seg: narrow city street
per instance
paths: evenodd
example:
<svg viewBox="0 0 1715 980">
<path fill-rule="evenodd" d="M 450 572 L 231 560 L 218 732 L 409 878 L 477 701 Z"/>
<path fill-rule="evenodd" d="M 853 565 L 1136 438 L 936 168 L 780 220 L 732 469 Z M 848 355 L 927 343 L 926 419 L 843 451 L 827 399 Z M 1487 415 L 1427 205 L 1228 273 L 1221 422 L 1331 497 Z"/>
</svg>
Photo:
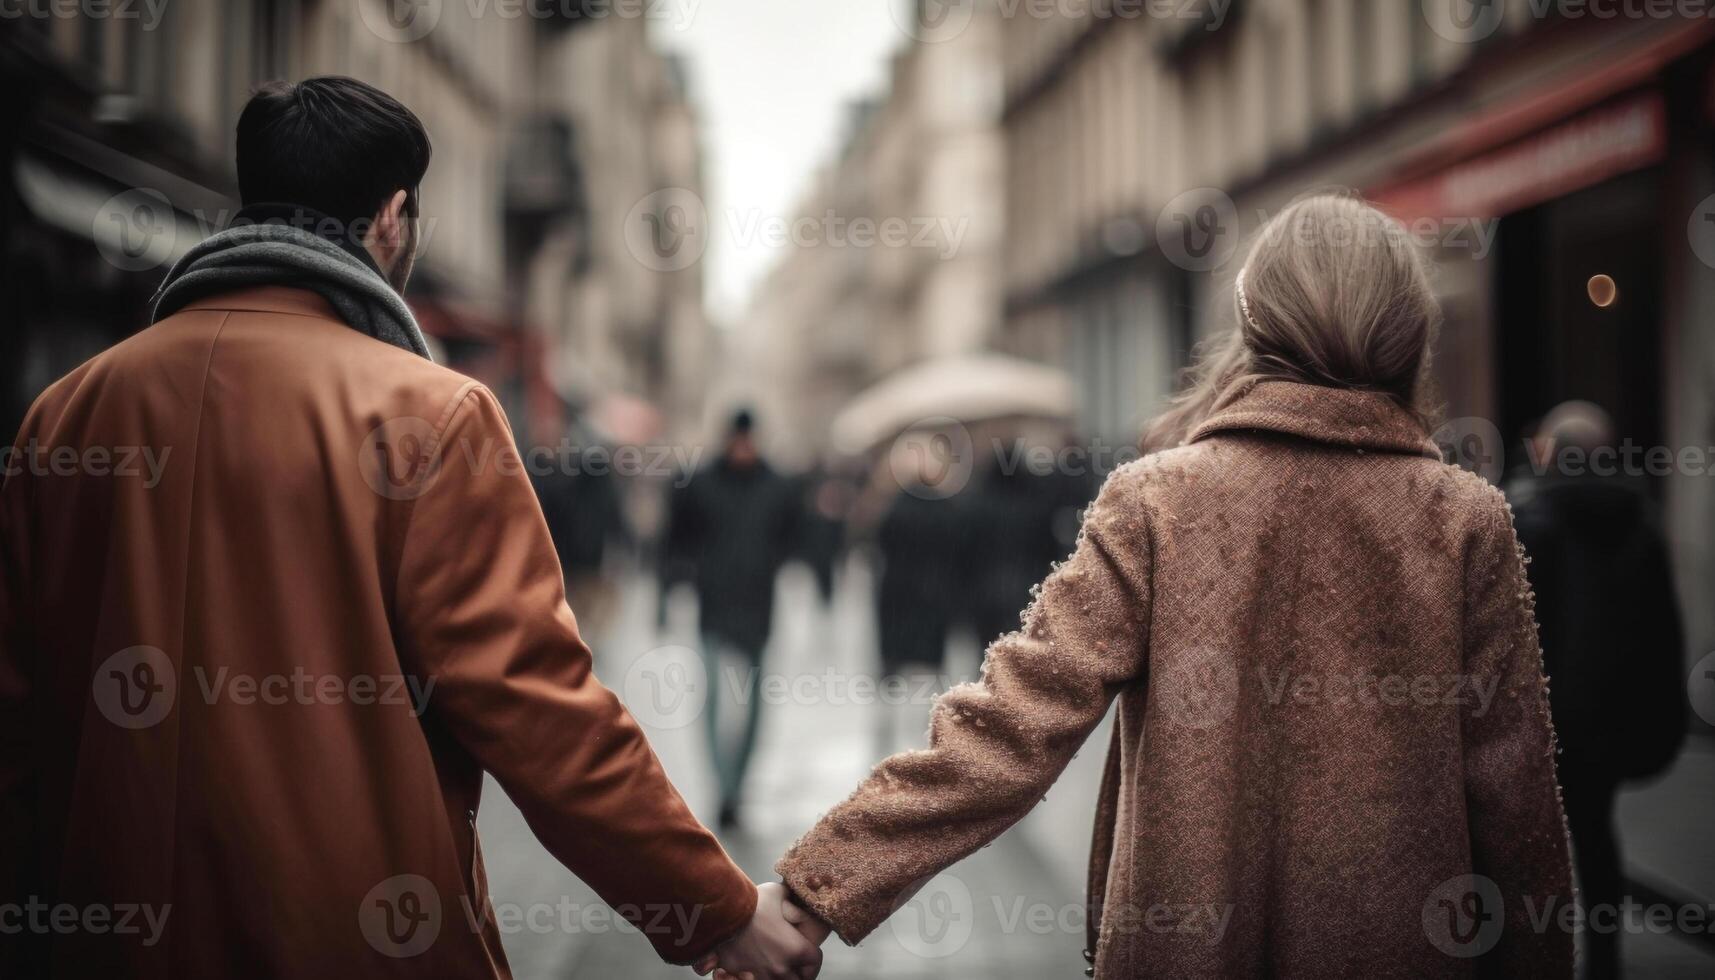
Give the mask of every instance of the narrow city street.
<svg viewBox="0 0 1715 980">
<path fill-rule="evenodd" d="M 1082 867 L 1055 867 L 1022 827 L 935 880 L 855 950 L 830 938 L 824 975 L 831 978 L 1035 978 L 1083 974 Z M 543 851 L 503 792 L 492 782 L 485 791 L 480 827 L 496 914 L 517 980 L 568 978 L 645 980 L 689 976 L 686 970 L 661 964 L 641 935 L 617 933 L 594 894 Z M 773 862 L 821 813 L 849 793 L 875 760 L 874 710 L 862 695 L 843 694 L 840 683 L 817 681 L 818 687 L 786 697 L 765 696 L 763 728 L 747 788 L 744 826 L 723 840 L 737 861 L 758 880 L 771 880 Z M 824 609 L 807 572 L 793 565 L 781 576 L 775 635 L 765 672 L 789 678 L 851 677 L 874 673 L 869 584 L 859 565 L 847 576 L 830 612 Z M 627 591 L 623 609 L 606 641 L 598 641 L 598 674 L 622 694 L 662 647 L 694 647 L 694 601 L 672 602 L 667 630 L 656 631 L 653 584 L 638 578 Z M 634 705 L 668 771 L 703 819 L 713 824 L 716 807 L 701 718 L 688 715 L 665 722 L 650 707 Z M 1087 819 L 1062 828 L 1078 848 L 1086 845 Z M 569 930 L 561 907 L 572 907 Z M 975 669 L 972 651 L 964 669 Z"/>
<path fill-rule="evenodd" d="M 1082 863 L 1087 852 L 1089 800 L 1100 752 L 1086 750 L 1039 810 L 997 842 L 930 883 L 913 901 L 855 950 L 830 939 L 824 976 L 831 978 L 1072 978 L 1083 973 Z M 830 610 L 824 608 L 805 569 L 792 565 L 783 573 L 767 674 L 797 682 L 788 694 L 766 694 L 763 727 L 748 787 L 744 826 L 722 838 L 737 861 L 756 879 L 770 880 L 772 862 L 822 812 L 846 796 L 875 760 L 874 713 L 878 707 L 823 677 L 851 678 L 872 672 L 874 635 L 869 579 L 861 563 L 853 563 Z M 479 822 L 497 919 L 517 980 L 675 978 L 689 973 L 661 963 L 643 938 L 616 921 L 590 890 L 543 851 L 499 786 L 488 785 Z M 671 667 L 695 645 L 695 607 L 690 595 L 674 596 L 664 630 L 656 627 L 654 583 L 640 576 L 632 580 L 607 637 L 592 639 L 604 683 L 627 696 L 670 774 L 703 819 L 712 824 L 716 807 L 698 699 L 664 713 L 644 698 L 651 670 L 694 689 L 698 673 L 676 674 Z M 1644 906 L 1666 899 L 1708 911 L 1715 883 L 1697 876 L 1715 862 L 1685 859 L 1712 846 L 1707 829 L 1715 815 L 1715 745 L 1694 737 L 1677 767 L 1661 781 L 1622 796 L 1619 818 L 1632 874 L 1659 894 L 1637 893 Z M 1715 961 L 1707 930 L 1691 940 L 1645 924 L 1640 912 L 1624 938 L 1629 975 L 1659 980 L 1708 977 Z M 948 672 L 963 677 L 975 669 L 975 649 L 960 651 Z"/>
</svg>

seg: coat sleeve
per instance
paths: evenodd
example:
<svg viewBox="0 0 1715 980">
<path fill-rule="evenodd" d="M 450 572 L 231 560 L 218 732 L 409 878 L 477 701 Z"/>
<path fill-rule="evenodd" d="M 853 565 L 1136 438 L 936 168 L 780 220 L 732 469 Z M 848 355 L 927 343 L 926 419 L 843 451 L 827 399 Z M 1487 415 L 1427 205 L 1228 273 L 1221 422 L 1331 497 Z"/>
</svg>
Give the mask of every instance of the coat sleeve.
<svg viewBox="0 0 1715 980">
<path fill-rule="evenodd" d="M 430 711 L 501 784 L 548 850 L 644 932 L 665 960 L 688 963 L 742 929 L 754 912 L 755 887 L 693 815 L 667 777 L 635 719 L 593 676 L 591 658 L 564 597 L 560 568 L 540 509 L 523 469 L 488 457 L 480 447 L 512 447 L 512 435 L 491 392 L 474 386 L 460 398 L 430 455 L 440 465 L 414 504 L 401 554 L 396 615 L 404 653 L 435 682 Z"/>
<path fill-rule="evenodd" d="M 1033 809 L 1103 717 L 1116 693 L 1141 675 L 1149 608 L 1150 544 L 1144 506 L 1133 476 L 1121 469 L 1086 515 L 1075 553 L 1039 586 L 1020 631 L 1000 638 L 988 649 L 980 681 L 951 689 L 938 700 L 932 715 L 928 749 L 901 753 L 881 762 L 851 797 L 822 818 L 779 862 L 776 869 L 796 896 L 852 944 L 861 941 L 931 877 L 994 839 Z"/>
<path fill-rule="evenodd" d="M 1466 672 L 1473 685 L 1494 685 L 1495 694 L 1485 709 L 1475 704 L 1467 708 L 1463 721 L 1465 783 L 1473 873 L 1494 883 L 1506 917 L 1496 946 L 1483 955 L 1479 965 L 1485 976 L 1572 976 L 1573 940 L 1544 909 L 1556 910 L 1573 900 L 1568 839 L 1555 771 L 1555 741 L 1534 614 L 1534 600 L 1525 573 L 1525 560 L 1506 505 L 1497 495 L 1476 529 L 1467 555 L 1464 639 Z"/>
</svg>

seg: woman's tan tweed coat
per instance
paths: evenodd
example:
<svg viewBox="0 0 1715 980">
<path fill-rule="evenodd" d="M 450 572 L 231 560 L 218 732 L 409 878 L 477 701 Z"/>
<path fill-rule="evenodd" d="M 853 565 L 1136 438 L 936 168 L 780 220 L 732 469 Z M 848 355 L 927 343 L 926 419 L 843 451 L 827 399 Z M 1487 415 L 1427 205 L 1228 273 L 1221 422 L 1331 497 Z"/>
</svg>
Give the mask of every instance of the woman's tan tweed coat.
<svg viewBox="0 0 1715 980">
<path fill-rule="evenodd" d="M 930 877 L 992 840 L 1030 810 L 1118 698 L 1118 736 L 1099 810 L 1091 879 L 1099 916 L 1096 977 L 1328 977 L 1571 976 L 1572 941 L 1560 915 L 1573 896 L 1532 601 L 1505 501 L 1482 479 L 1442 463 L 1417 420 L 1382 395 L 1267 380 L 1232 391 L 1186 446 L 1149 456 L 1116 471 L 1087 515 L 1077 552 L 1045 581 L 1018 631 L 989 648 L 982 680 L 943 695 L 933 715 L 930 749 L 893 756 L 789 851 L 777 867 L 789 886 L 849 942 L 860 941 Z"/>
</svg>

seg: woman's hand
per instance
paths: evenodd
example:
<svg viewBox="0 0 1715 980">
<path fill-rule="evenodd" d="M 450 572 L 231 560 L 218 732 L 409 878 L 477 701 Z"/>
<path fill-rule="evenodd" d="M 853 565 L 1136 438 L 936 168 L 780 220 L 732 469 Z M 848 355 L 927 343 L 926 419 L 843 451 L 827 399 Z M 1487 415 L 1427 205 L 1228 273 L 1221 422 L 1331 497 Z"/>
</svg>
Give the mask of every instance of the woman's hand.
<svg viewBox="0 0 1715 980">
<path fill-rule="evenodd" d="M 822 957 L 818 942 L 810 941 L 816 931 L 804 929 L 802 919 L 815 919 L 789 902 L 785 888 L 776 882 L 759 886 L 757 908 L 750 923 L 738 935 L 696 963 L 693 970 L 700 976 L 715 970 L 715 980 L 813 980 L 819 973 Z"/>
</svg>

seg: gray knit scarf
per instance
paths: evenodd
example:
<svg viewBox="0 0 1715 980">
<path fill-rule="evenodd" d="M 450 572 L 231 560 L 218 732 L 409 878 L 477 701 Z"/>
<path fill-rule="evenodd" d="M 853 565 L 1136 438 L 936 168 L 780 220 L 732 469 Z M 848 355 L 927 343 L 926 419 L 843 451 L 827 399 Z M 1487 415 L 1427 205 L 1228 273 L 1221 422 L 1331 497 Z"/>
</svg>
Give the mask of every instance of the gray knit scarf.
<svg viewBox="0 0 1715 980">
<path fill-rule="evenodd" d="M 274 285 L 304 288 L 324 297 L 347 324 L 362 333 L 424 357 L 430 357 L 426 341 L 406 303 L 382 275 L 367 252 L 357 244 L 312 230 L 339 227 L 335 222 L 307 209 L 286 210 L 266 207 L 242 209 L 229 227 L 195 246 L 172 267 L 152 300 L 151 323 L 157 322 L 196 301 L 212 295 L 255 286 Z"/>
</svg>

